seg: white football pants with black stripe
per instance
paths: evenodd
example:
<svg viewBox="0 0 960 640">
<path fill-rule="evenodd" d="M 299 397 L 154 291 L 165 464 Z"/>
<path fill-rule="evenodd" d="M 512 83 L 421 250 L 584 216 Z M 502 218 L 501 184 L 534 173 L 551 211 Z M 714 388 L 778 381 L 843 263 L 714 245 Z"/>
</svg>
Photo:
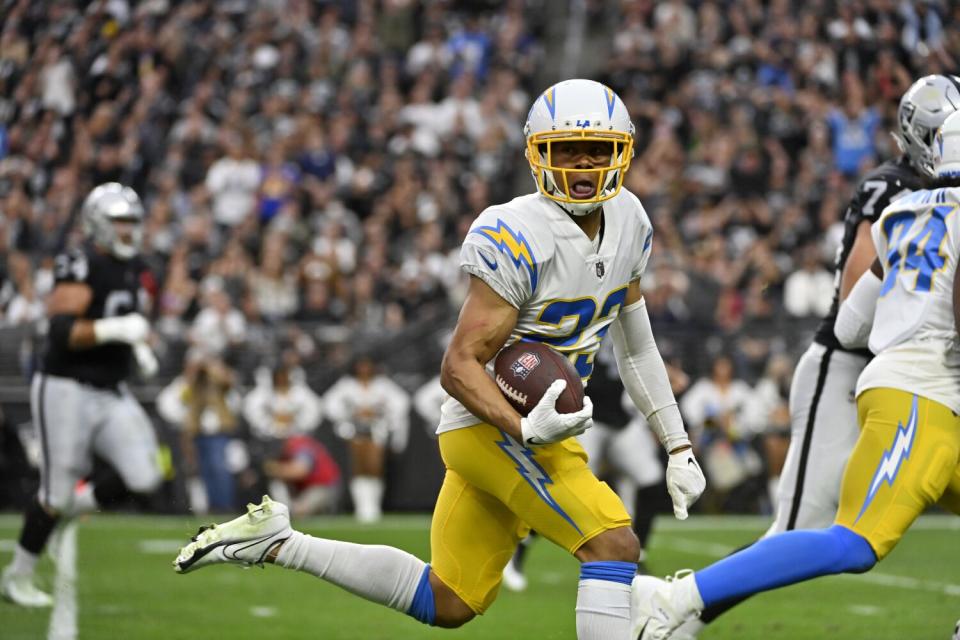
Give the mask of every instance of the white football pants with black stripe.
<svg viewBox="0 0 960 640">
<path fill-rule="evenodd" d="M 837 511 L 841 481 L 846 462 L 859 436 L 855 390 L 857 379 L 868 361 L 865 357 L 825 346 L 814 342 L 801 357 L 795 370 L 790 391 L 791 439 L 784 467 L 780 477 L 776 518 L 766 535 L 794 529 L 825 528 L 832 524 Z"/>
<path fill-rule="evenodd" d="M 615 489 L 633 516 L 634 495 L 636 490 L 656 485 L 664 480 L 664 467 L 659 457 L 660 447 L 643 417 L 634 417 L 623 429 L 615 429 L 601 422 L 594 421 L 594 426 L 576 437 L 588 455 L 588 464 L 595 475 L 601 475 L 605 472 L 613 472 Z"/>
<path fill-rule="evenodd" d="M 94 454 L 103 459 L 115 469 L 129 490 L 138 493 L 150 493 L 158 487 L 162 480 L 157 453 L 158 448 L 155 432 L 148 416 L 124 384 L 116 391 L 89 386 L 72 379 L 38 373 L 32 379 L 31 404 L 33 423 L 41 443 L 41 479 L 39 498 L 41 504 L 60 513 L 67 513 L 71 510 L 76 482 L 91 473 Z"/>
</svg>

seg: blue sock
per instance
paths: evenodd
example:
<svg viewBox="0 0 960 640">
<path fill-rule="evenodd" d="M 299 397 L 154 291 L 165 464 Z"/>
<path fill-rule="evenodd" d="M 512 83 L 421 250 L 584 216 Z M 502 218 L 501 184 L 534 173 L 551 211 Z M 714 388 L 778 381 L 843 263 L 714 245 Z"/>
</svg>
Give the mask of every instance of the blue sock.
<svg viewBox="0 0 960 640">
<path fill-rule="evenodd" d="M 870 570 L 878 560 L 867 539 L 841 526 L 835 525 L 825 530 L 798 530 L 781 533 L 759 541 L 747 548 L 695 573 L 695 581 L 704 604 L 708 607 L 725 601 L 792 584 L 816 577 L 841 573 L 860 573 Z"/>
<path fill-rule="evenodd" d="M 406 613 L 421 622 L 433 626 L 435 623 L 436 613 L 434 595 L 429 581 L 430 565 L 427 564 L 422 573 L 410 607 Z"/>
<path fill-rule="evenodd" d="M 580 580 L 602 580 L 624 584 L 631 585 L 637 569 L 636 562 L 608 561 L 597 561 L 595 562 L 586 562 L 581 564 Z"/>
</svg>

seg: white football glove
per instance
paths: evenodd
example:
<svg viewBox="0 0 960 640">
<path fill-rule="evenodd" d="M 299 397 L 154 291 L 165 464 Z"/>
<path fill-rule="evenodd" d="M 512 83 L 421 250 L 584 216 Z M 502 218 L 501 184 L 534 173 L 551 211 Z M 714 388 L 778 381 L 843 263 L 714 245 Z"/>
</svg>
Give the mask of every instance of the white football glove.
<svg viewBox="0 0 960 640">
<path fill-rule="evenodd" d="M 691 449 L 687 449 L 670 455 L 666 471 L 666 482 L 669 494 L 672 499 L 675 517 L 681 521 L 688 517 L 688 509 L 700 496 L 707 485 L 702 471 Z"/>
<path fill-rule="evenodd" d="M 159 368 L 158 360 L 149 345 L 145 342 L 138 342 L 133 345 L 133 353 L 141 376 L 145 379 L 149 379 L 155 376 Z"/>
<path fill-rule="evenodd" d="M 97 344 L 116 342 L 126 343 L 132 345 L 139 342 L 145 342 L 148 338 L 150 329 L 147 321 L 140 313 L 133 313 L 125 315 L 96 320 L 93 324 L 93 330 Z"/>
<path fill-rule="evenodd" d="M 582 433 L 592 426 L 592 402 L 588 396 L 584 397 L 582 409 L 573 413 L 561 414 L 556 411 L 555 404 L 557 399 L 566 387 L 566 381 L 561 379 L 553 382 L 547 389 L 541 399 L 528 415 L 521 419 L 521 431 L 524 445 L 541 445 L 557 442 Z"/>
</svg>

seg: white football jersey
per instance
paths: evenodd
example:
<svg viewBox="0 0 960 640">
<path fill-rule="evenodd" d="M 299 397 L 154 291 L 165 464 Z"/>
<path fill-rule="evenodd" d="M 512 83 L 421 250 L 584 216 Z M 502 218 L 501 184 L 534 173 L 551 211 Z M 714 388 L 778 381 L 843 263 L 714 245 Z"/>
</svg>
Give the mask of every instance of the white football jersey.
<svg viewBox="0 0 960 640">
<path fill-rule="evenodd" d="M 953 287 L 960 247 L 960 189 L 942 189 L 916 191 L 887 207 L 872 228 L 873 240 L 885 271 L 868 346 L 877 355 L 861 374 L 857 387 L 858 394 L 869 388 L 892 387 L 930 398 L 960 413 L 960 348 L 953 313 Z"/>
<path fill-rule="evenodd" d="M 625 189 L 603 204 L 604 216 L 603 236 L 598 248 L 559 206 L 539 194 L 521 196 L 507 203 L 487 208 L 474 222 L 461 247 L 461 269 L 481 279 L 519 311 L 517 323 L 506 345 L 522 341 L 542 342 L 567 355 L 586 384 L 592 372 L 594 358 L 605 335 L 624 304 L 629 283 L 643 275 L 651 250 L 653 228 L 637 197 Z M 481 421 L 472 415 L 456 399 L 448 398 L 442 407 L 439 433 L 476 424 Z M 492 376 L 492 362 L 486 365 Z"/>
</svg>

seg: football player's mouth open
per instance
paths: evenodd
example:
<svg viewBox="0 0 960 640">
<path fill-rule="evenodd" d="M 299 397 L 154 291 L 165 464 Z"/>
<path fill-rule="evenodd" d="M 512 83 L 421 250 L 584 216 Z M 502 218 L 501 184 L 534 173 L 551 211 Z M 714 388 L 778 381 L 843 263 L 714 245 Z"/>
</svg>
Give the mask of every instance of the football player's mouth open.
<svg viewBox="0 0 960 640">
<path fill-rule="evenodd" d="M 585 177 L 577 179 L 571 176 L 570 196 L 573 198 L 582 200 L 589 199 L 595 196 L 596 192 L 595 177 L 591 178 L 587 178 Z"/>
</svg>

